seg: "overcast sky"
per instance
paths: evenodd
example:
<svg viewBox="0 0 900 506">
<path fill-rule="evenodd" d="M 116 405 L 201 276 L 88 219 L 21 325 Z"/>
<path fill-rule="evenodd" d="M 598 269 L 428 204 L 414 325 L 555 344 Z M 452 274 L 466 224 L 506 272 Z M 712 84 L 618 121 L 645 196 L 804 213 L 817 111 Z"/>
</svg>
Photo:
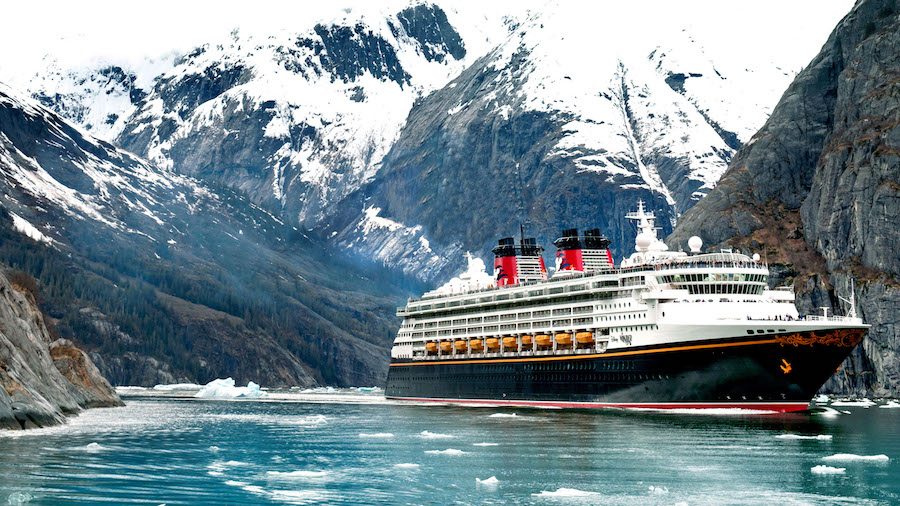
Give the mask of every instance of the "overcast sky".
<svg viewBox="0 0 900 506">
<path fill-rule="evenodd" d="M 121 62 L 147 57 L 155 58 L 173 52 L 182 53 L 207 41 L 221 39 L 237 26 L 243 32 L 262 32 L 311 26 L 316 20 L 334 18 L 343 9 L 365 10 L 373 8 L 374 1 L 351 0 L 299 1 L 289 2 L 268 0 L 234 1 L 156 0 L 152 2 L 103 1 L 38 1 L 16 0 L 3 6 L 3 25 L 0 31 L 0 79 L 12 84 L 23 84 L 39 67 L 45 55 L 50 54 L 66 65 L 100 59 Z M 739 2 L 703 0 L 683 1 L 641 2 L 638 11 L 646 14 L 646 23 L 666 24 L 673 20 L 703 27 L 709 39 L 722 40 L 724 45 L 768 53 L 784 50 L 798 54 L 798 67 L 804 65 L 818 51 L 831 29 L 853 5 L 852 0 L 765 0 Z M 464 12 L 473 11 L 473 16 L 485 13 L 521 12 L 528 7 L 542 7 L 546 2 L 533 0 L 501 1 L 437 0 L 440 5 L 455 5 Z M 567 8 L 597 9 L 601 14 L 615 3 L 583 2 L 581 6 L 571 0 L 563 2 Z M 409 0 L 389 0 L 378 3 L 402 8 Z"/>
</svg>

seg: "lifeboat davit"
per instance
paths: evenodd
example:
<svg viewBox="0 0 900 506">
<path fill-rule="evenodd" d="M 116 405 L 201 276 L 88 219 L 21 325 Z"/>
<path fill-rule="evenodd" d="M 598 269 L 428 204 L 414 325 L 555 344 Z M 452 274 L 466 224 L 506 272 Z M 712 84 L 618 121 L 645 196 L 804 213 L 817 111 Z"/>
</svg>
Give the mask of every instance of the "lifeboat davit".
<svg viewBox="0 0 900 506">
<path fill-rule="evenodd" d="M 472 350 L 474 350 L 479 351 L 483 349 L 483 344 L 481 340 L 477 339 L 474 339 L 470 341 L 470 346 Z"/>
<path fill-rule="evenodd" d="M 556 344 L 568 346 L 572 344 L 572 335 L 569 333 L 559 333 L 555 335 Z"/>
<path fill-rule="evenodd" d="M 511 348 L 513 349 L 517 348 L 517 339 L 514 337 L 505 337 L 502 340 L 503 346 L 506 350 Z M 529 338 L 529 346 L 530 344 L 530 336 L 528 336 Z"/>
<path fill-rule="evenodd" d="M 427 344 L 426 342 L 426 348 L 428 352 L 437 352 L 438 347 L 437 343 L 432 342 L 428 342 Z"/>
<path fill-rule="evenodd" d="M 575 334 L 576 341 L 580 344 L 594 344 L 594 339 L 592 332 L 579 332 Z"/>
<path fill-rule="evenodd" d="M 526 347 L 531 347 L 533 343 L 533 339 L 531 335 L 523 335 L 521 339 L 522 339 L 522 343 L 523 347 L 528 346 Z"/>
<path fill-rule="evenodd" d="M 454 342 L 454 344 L 455 348 L 459 351 L 466 351 L 467 349 L 467 341 L 463 340 L 458 340 Z"/>
<path fill-rule="evenodd" d="M 551 346 L 551 335 L 542 334 L 540 335 L 536 335 L 535 338 L 537 345 L 542 346 Z"/>
<path fill-rule="evenodd" d="M 440 349 L 445 352 L 449 352 L 452 351 L 452 343 L 449 341 L 442 341 L 440 344 Z"/>
<path fill-rule="evenodd" d="M 487 348 L 490 349 L 499 349 L 500 347 L 500 340 L 497 338 L 488 338 L 490 339 L 486 339 L 485 343 Z"/>
</svg>

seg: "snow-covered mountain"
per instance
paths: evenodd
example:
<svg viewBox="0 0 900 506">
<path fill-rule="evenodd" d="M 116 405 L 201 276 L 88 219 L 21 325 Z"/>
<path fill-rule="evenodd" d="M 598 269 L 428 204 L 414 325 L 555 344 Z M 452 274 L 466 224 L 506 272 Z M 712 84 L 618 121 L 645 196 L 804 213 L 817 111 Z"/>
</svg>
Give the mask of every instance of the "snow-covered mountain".
<svg viewBox="0 0 900 506">
<path fill-rule="evenodd" d="M 582 5 L 557 1 L 505 14 L 447 1 L 349 9 L 332 18 L 307 20 L 295 28 L 267 33 L 234 31 L 229 38 L 205 44 L 151 73 L 146 65 L 124 70 L 125 79 L 108 79 L 103 68 L 56 72 L 57 81 L 39 73 L 30 87 L 35 96 L 62 114 L 165 169 L 238 190 L 285 221 L 331 241 L 339 249 L 431 282 L 446 277 L 462 263 L 461 251 L 474 250 L 485 257 L 495 237 L 512 234 L 523 221 L 546 247 L 564 226 L 601 226 L 618 254 L 625 253 L 635 233 L 622 225 L 621 215 L 641 197 L 663 216 L 664 231 L 715 185 L 735 151 L 764 122 L 780 94 L 808 57 L 786 49 L 775 53 L 764 39 L 748 44 L 756 31 L 738 26 L 725 38 L 712 28 L 732 21 L 708 5 L 688 9 L 657 4 L 655 16 L 646 16 L 646 5 Z M 833 22 L 809 22 L 794 29 L 804 37 L 824 39 Z M 696 11 L 705 9 L 708 19 L 698 20 Z"/>
<path fill-rule="evenodd" d="M 94 137 L 40 105 L 0 83 L 0 262 L 28 271 L 40 279 L 48 310 L 62 332 L 85 345 L 106 377 L 118 384 L 144 384 L 234 376 L 274 385 L 373 384 L 384 378 L 386 355 L 379 352 L 392 338 L 391 306 L 400 295 L 386 284 L 376 285 L 357 270 L 326 255 L 321 245 L 229 188 L 215 187 L 187 176 L 164 170 Z"/>
</svg>

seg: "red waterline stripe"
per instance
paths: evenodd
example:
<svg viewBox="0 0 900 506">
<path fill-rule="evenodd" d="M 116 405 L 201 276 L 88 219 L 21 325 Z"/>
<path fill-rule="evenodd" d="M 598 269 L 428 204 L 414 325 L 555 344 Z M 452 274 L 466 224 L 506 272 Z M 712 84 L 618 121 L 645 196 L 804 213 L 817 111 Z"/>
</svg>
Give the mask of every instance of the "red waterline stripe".
<svg viewBox="0 0 900 506">
<path fill-rule="evenodd" d="M 577 402 L 539 401 L 515 400 L 463 399 L 424 398 L 395 397 L 386 397 L 390 399 L 408 401 L 465 404 L 507 405 L 514 406 L 535 406 L 569 408 L 638 408 L 663 410 L 678 409 L 714 409 L 731 408 L 768 411 L 785 413 L 809 409 L 809 403 L 795 402 L 753 402 L 733 403 L 729 402 L 691 403 L 611 403 Z"/>
</svg>

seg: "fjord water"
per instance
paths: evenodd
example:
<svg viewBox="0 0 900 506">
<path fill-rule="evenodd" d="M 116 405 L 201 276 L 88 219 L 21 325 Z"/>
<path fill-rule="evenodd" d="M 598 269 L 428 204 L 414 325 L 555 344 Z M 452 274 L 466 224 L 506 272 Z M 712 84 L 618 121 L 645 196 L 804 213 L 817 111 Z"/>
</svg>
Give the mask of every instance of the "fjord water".
<svg viewBox="0 0 900 506">
<path fill-rule="evenodd" d="M 525 504 L 731 504 L 754 503 L 826 504 L 843 503 L 881 504 L 900 503 L 900 409 L 839 407 L 849 414 L 815 415 L 702 414 L 619 410 L 580 411 L 515 409 L 401 404 L 385 400 L 380 394 L 359 392 L 287 393 L 265 399 L 217 401 L 158 396 L 152 390 L 139 397 L 126 397 L 126 407 L 89 410 L 62 426 L 23 432 L 0 432 L 0 502 L 49 504 L 66 503 L 235 504 L 471 504 L 502 503 Z M 837 454 L 888 455 L 888 462 L 822 459 Z M 845 468 L 844 474 L 816 474 L 812 467 Z M 822 437 L 815 439 L 779 438 L 785 434 Z"/>
</svg>

